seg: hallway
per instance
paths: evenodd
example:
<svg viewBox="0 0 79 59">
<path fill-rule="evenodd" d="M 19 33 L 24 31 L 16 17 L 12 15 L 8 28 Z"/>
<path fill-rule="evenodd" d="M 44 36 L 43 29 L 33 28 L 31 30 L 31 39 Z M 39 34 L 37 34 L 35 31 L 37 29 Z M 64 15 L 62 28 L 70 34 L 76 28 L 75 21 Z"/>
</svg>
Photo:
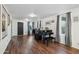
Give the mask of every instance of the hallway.
<svg viewBox="0 0 79 59">
<path fill-rule="evenodd" d="M 79 59 L 79 0 L 61 0 L 1 0 L 0 3 L 0 58 L 3 59 Z"/>
<path fill-rule="evenodd" d="M 78 36 L 79 34 L 79 12 L 78 14 L 79 8 L 79 4 L 75 5 L 77 4 L 62 4 L 64 5 L 60 4 L 1 4 L 0 6 L 2 11 L 1 12 L 0 29 L 0 54 L 30 54 L 78 54 L 79 52 L 79 38 L 78 40 L 79 36 Z M 51 43 L 54 39 L 55 42 Z M 32 35 L 34 35 L 35 38 L 34 39 Z M 46 44 L 43 43 L 46 42 Z M 36 41 L 39 40 L 41 41 Z M 51 41 L 50 43 L 48 42 Z M 55 43 L 58 42 L 60 43 Z M 20 35 L 22 36 L 19 36 Z M 67 47 L 68 46 L 70 47 Z"/>
<path fill-rule="evenodd" d="M 5 52 L 4 53 L 4 54 L 8 53 L 6 54 L 78 54 L 79 52 L 79 50 L 65 46 L 62 44 L 56 43 L 54 42 L 50 43 L 48 47 L 46 45 L 39 41 L 39 42 L 34 39 L 33 36 L 15 36 L 17 37 L 12 37 L 12 39 L 8 45 L 8 46 Z"/>
</svg>

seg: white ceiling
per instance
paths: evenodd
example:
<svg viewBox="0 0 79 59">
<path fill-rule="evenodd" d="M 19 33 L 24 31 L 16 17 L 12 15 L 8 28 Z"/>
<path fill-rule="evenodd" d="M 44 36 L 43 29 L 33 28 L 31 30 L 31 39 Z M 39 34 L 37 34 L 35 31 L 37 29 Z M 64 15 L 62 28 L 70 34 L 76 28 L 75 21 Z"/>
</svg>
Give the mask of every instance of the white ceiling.
<svg viewBox="0 0 79 59">
<path fill-rule="evenodd" d="M 65 10 L 77 7 L 79 6 L 78 4 L 7 4 L 5 5 L 6 7 L 13 16 L 14 18 L 18 18 L 21 19 L 19 18 L 23 19 L 30 16 L 27 16 L 31 13 L 34 13 L 39 17 L 47 16 L 55 14 L 63 10 Z"/>
</svg>

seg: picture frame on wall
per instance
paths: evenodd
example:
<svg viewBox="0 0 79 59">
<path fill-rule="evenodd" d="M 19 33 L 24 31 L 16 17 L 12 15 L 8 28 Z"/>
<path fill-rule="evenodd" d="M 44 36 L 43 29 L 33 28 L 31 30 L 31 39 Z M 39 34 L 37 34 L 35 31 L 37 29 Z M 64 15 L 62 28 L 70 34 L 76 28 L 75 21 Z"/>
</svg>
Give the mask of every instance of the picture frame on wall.
<svg viewBox="0 0 79 59">
<path fill-rule="evenodd" d="M 50 22 L 46 22 L 46 25 L 50 24 Z"/>
<path fill-rule="evenodd" d="M 3 5 L 2 7 L 2 17 L 1 15 L 2 19 L 2 39 L 4 39 L 7 35 L 7 31 L 8 33 L 7 28 L 7 13 L 5 8 L 4 7 Z"/>
<path fill-rule="evenodd" d="M 7 35 L 6 23 L 6 17 L 3 13 L 2 16 L 2 38 L 6 37 Z"/>
<path fill-rule="evenodd" d="M 78 16 L 74 16 L 76 17 L 73 17 L 74 22 L 78 22 L 79 21 L 79 17 Z"/>
<path fill-rule="evenodd" d="M 4 14 L 2 14 L 2 31 L 3 33 L 6 29 L 6 25 L 5 27 L 6 24 L 5 18 L 6 20 L 6 18 Z"/>
</svg>

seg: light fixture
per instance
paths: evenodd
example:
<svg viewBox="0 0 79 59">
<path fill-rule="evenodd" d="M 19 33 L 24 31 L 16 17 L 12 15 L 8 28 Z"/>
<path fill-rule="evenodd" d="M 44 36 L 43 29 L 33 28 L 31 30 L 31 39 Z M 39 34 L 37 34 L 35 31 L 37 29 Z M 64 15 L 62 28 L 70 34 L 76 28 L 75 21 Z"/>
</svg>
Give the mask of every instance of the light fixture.
<svg viewBox="0 0 79 59">
<path fill-rule="evenodd" d="M 30 17 L 36 17 L 38 16 L 34 13 L 29 14 Z"/>
<path fill-rule="evenodd" d="M 28 17 L 27 19 L 26 17 L 25 21 L 29 21 Z"/>
</svg>

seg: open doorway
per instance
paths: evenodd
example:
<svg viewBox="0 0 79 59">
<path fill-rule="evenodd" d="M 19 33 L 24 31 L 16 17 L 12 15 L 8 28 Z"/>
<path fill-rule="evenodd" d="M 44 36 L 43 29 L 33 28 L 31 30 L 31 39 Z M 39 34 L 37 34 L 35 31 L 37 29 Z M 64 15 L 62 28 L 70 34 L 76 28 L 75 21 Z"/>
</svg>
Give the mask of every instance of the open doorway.
<svg viewBox="0 0 79 59">
<path fill-rule="evenodd" d="M 28 22 L 27 24 L 28 28 L 28 35 L 32 35 L 32 31 L 33 27 L 34 27 L 32 22 Z"/>
</svg>

